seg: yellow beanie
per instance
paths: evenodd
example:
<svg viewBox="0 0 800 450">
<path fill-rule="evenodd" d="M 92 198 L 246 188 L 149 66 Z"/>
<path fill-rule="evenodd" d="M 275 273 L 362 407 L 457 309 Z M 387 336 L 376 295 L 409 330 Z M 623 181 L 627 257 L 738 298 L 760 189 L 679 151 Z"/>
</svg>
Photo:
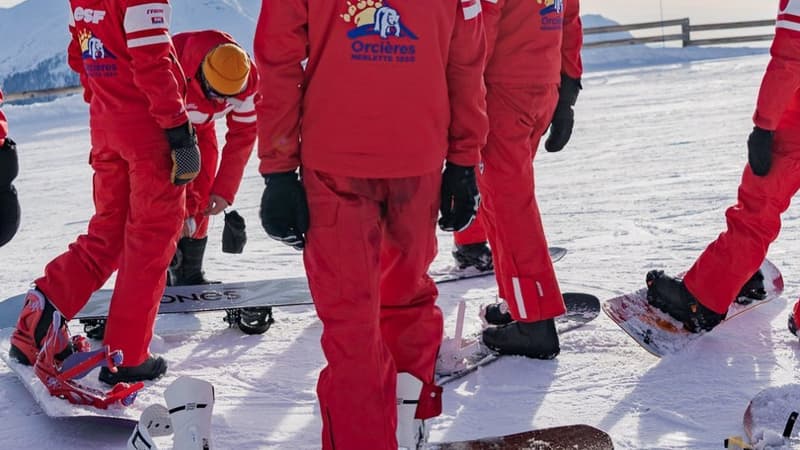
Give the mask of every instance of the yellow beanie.
<svg viewBox="0 0 800 450">
<path fill-rule="evenodd" d="M 227 43 L 218 46 L 208 52 L 202 64 L 203 75 L 210 88 L 220 94 L 231 96 L 241 93 L 245 89 L 249 75 L 250 67 L 250 62 L 249 58 L 244 50 L 235 44 Z"/>
</svg>

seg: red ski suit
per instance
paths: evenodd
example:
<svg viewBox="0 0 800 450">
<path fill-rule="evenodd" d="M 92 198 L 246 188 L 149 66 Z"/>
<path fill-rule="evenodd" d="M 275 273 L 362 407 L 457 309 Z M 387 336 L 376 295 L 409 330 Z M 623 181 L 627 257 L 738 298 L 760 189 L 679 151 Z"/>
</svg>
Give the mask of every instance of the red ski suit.
<svg viewBox="0 0 800 450">
<path fill-rule="evenodd" d="M 207 53 L 214 48 L 225 43 L 238 44 L 229 34 L 214 30 L 206 30 L 174 34 L 173 40 L 180 63 L 187 77 L 188 89 L 186 100 L 188 113 L 197 134 L 202 163 L 200 173 L 186 188 L 186 219 L 194 231 L 191 237 L 198 239 L 206 238 L 209 219 L 203 212 L 208 207 L 210 194 L 218 195 L 232 205 L 241 182 L 246 164 L 252 152 L 256 138 L 256 120 L 255 103 L 257 99 L 258 73 L 251 60 L 251 69 L 246 88 L 238 95 L 219 101 L 206 97 L 197 74 Z M 216 137 L 215 120 L 225 117 L 228 127 L 218 171 L 219 148 Z"/>
<path fill-rule="evenodd" d="M 726 211 L 727 230 L 708 246 L 684 277 L 685 286 L 704 306 L 720 314 L 726 312 L 741 288 L 758 269 L 767 254 L 769 245 L 778 237 L 781 225 L 780 215 L 789 207 L 791 199 L 800 188 L 800 0 L 781 0 L 776 26 L 776 32 L 771 48 L 771 58 L 762 81 L 753 118 L 754 124 L 762 129 L 775 130 L 771 168 L 765 177 L 755 176 L 749 165 L 745 167 L 739 187 L 737 203 Z"/>
<path fill-rule="evenodd" d="M 0 109 L 0 146 L 4 145 L 6 136 L 8 135 L 8 126 L 6 117 L 4 113 Z M 0 106 L 3 102 L 3 94 L 1 89 L 0 91 Z"/>
<path fill-rule="evenodd" d="M 582 34 L 578 0 L 547 0 L 536 2 L 524 0 L 483 0 L 488 48 L 488 60 L 485 74 L 490 131 L 487 144 L 482 152 L 478 180 L 482 198 L 478 225 L 484 225 L 491 246 L 500 297 L 505 300 L 514 319 L 525 322 L 539 321 L 561 315 L 565 309 L 549 253 L 535 196 L 533 162 L 541 136 L 549 126 L 558 98 L 558 87 L 562 73 L 576 79 L 582 76 L 581 58 Z M 480 242 L 479 231 L 472 230 L 466 238 L 456 243 Z"/>
<path fill-rule="evenodd" d="M 582 45 L 582 28 L 579 16 L 579 0 L 527 2 L 500 0 L 482 0 L 491 60 L 486 70 L 486 84 L 503 85 L 515 88 L 559 84 L 561 72 L 573 78 L 580 78 L 583 72 L 580 52 Z M 454 242 L 459 245 L 486 242 L 488 236 L 481 213 L 467 230 L 454 233 Z M 545 121 L 544 130 L 549 126 L 548 109 L 547 103 L 539 100 L 529 105 L 524 102 L 518 106 L 524 109 L 537 109 L 530 114 Z M 534 154 L 543 131 L 529 137 Z M 536 22 L 532 27 L 529 23 L 532 19 Z"/>
<path fill-rule="evenodd" d="M 445 159 L 459 165 L 476 165 L 488 130 L 482 69 L 485 54 L 485 39 L 479 3 L 474 0 L 379 2 L 264 0 L 255 38 L 255 59 L 261 71 L 262 102 L 257 106 L 258 116 L 260 169 L 263 174 L 291 171 L 301 165 L 310 214 L 304 260 L 313 299 L 324 328 L 321 343 L 327 362 L 317 386 L 323 422 L 322 449 L 396 450 L 396 373 L 407 372 L 424 382 L 416 417 L 427 418 L 440 414 L 440 389 L 433 384 L 435 361 L 443 333 L 442 315 L 435 303 L 438 291 L 426 272 L 436 253 L 435 226 L 440 199 L 441 173 Z M 305 72 L 300 62 L 308 56 Z"/>
<path fill-rule="evenodd" d="M 122 349 L 125 367 L 139 365 L 147 358 L 155 318 L 166 279 L 166 270 L 174 253 L 182 219 L 184 189 L 170 184 L 172 164 L 169 145 L 164 130 L 188 122 L 183 96 L 185 89 L 184 77 L 176 59 L 168 31 L 171 9 L 167 0 L 71 0 L 70 30 L 72 37 L 68 51 L 69 66 L 80 75 L 85 97 L 90 103 L 91 150 L 89 161 L 93 169 L 94 214 L 89 221 L 87 232 L 70 245 L 68 250 L 46 265 L 44 276 L 36 280 L 36 285 L 68 320 L 78 313 L 93 292 L 103 286 L 112 273 L 118 269 L 104 340 L 113 349 Z"/>
</svg>

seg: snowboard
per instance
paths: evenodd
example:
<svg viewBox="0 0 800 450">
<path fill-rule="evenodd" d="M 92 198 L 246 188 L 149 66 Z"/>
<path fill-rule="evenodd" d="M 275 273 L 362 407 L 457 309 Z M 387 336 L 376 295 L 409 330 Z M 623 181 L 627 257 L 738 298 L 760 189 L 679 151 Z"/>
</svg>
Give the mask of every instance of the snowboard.
<svg viewBox="0 0 800 450">
<path fill-rule="evenodd" d="M 748 441 L 756 448 L 800 448 L 800 430 L 795 430 L 795 424 L 800 408 L 800 384 L 791 384 L 787 385 L 768 387 L 755 395 L 748 404 L 743 417 L 743 427 Z"/>
<path fill-rule="evenodd" d="M 593 295 L 582 293 L 571 293 L 567 292 L 562 294 L 566 308 L 566 313 L 556 318 L 555 322 L 559 335 L 566 333 L 581 327 L 598 317 L 601 307 L 599 299 Z M 479 341 L 479 335 L 465 342 L 465 346 L 474 346 L 475 350 L 473 354 L 467 357 L 464 366 L 455 370 L 442 371 L 441 366 L 437 364 L 437 384 L 442 386 L 457 380 L 475 371 L 479 368 L 495 362 L 503 356 L 482 345 Z M 457 330 L 456 334 L 461 333 Z"/>
<path fill-rule="evenodd" d="M 514 434 L 464 441 L 440 443 L 427 443 L 423 449 L 430 450 L 496 450 L 504 449 L 527 450 L 614 450 L 613 442 L 609 435 L 601 430 L 587 425 L 580 424 L 533 430 Z"/>
<path fill-rule="evenodd" d="M 605 301 L 602 306 L 603 311 L 635 341 L 646 350 L 655 356 L 660 357 L 678 352 L 703 335 L 705 333 L 692 333 L 683 328 L 683 324 L 649 304 L 647 300 L 647 287 L 634 292 L 617 297 Z M 765 259 L 760 268 L 764 276 L 764 287 L 767 292 L 767 297 L 763 300 L 753 300 L 746 304 L 735 302 L 730 306 L 725 322 L 753 308 L 779 297 L 783 293 L 784 284 L 782 276 L 778 268 L 769 261 Z"/>
<path fill-rule="evenodd" d="M 135 400 L 132 405 L 126 407 L 116 404 L 104 410 L 84 405 L 75 405 L 63 399 L 51 396 L 47 389 L 34 372 L 33 367 L 21 364 L 9 357 L 10 339 L 13 328 L 0 330 L 0 358 L 11 370 L 21 383 L 30 393 L 46 415 L 53 418 L 91 420 L 111 425 L 134 428 L 145 405 L 158 401 L 160 396 L 160 390 L 149 388 L 153 383 L 149 382 L 146 388 L 138 392 Z M 99 367 L 90 373 L 79 382 L 88 387 L 106 391 L 111 388 L 100 383 L 97 377 L 99 372 Z"/>
<path fill-rule="evenodd" d="M 468 267 L 462 270 L 456 266 L 451 266 L 441 269 L 430 270 L 429 274 L 434 281 L 438 284 L 472 278 L 488 276 L 494 274 L 494 270 L 489 270 L 481 271 L 474 267 Z M 549 247 L 548 249 L 553 263 L 557 262 L 563 258 L 567 253 L 567 249 L 560 247 Z"/>
<path fill-rule="evenodd" d="M 309 305 L 313 304 L 306 277 L 289 278 L 186 286 L 167 286 L 162 296 L 158 314 L 193 313 L 212 311 L 227 311 L 226 321 L 232 326 L 237 325 L 246 333 L 253 334 L 263 333 L 273 321 L 271 307 L 279 307 Z M 90 300 L 74 318 L 90 324 L 106 318 L 113 290 L 109 289 L 101 289 L 92 294 Z M 0 301 L 0 329 L 15 326 L 24 302 L 25 293 Z M 430 274 L 438 284 L 467 278 L 491 275 L 493 271 L 478 272 L 466 269 L 460 272 L 434 273 Z M 238 319 L 243 311 L 256 308 L 265 309 L 265 323 L 260 327 L 245 326 Z M 566 254 L 566 249 L 553 247 L 550 253 L 555 262 Z"/>
<path fill-rule="evenodd" d="M 226 321 L 237 316 L 244 310 L 256 308 L 267 308 L 266 325 L 258 331 L 265 332 L 272 320 L 271 307 L 277 307 L 313 304 L 306 277 L 186 286 L 167 286 L 160 301 L 159 314 L 196 313 L 211 311 L 227 311 Z M 113 289 L 101 289 L 92 294 L 89 301 L 73 319 L 77 319 L 84 323 L 94 323 L 107 317 Z M 24 302 L 25 293 L 0 301 L 0 328 L 14 327 Z M 242 323 L 238 323 L 242 331 L 252 334 L 253 328 L 245 328 Z M 229 322 L 232 326 L 237 324 Z"/>
</svg>

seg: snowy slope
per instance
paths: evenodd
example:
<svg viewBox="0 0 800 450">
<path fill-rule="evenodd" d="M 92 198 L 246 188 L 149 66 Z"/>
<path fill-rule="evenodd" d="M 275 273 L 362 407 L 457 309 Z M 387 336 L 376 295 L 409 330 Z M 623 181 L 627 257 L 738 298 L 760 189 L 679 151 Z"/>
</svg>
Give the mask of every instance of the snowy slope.
<svg viewBox="0 0 800 450">
<path fill-rule="evenodd" d="M 642 287 L 647 269 L 664 268 L 673 273 L 688 267 L 704 246 L 724 228 L 724 210 L 735 199 L 756 92 L 767 58 L 759 55 L 729 59 L 586 74 L 576 113 L 577 125 L 570 146 L 558 154 L 541 153 L 537 159 L 537 192 L 550 243 L 569 248 L 570 252 L 556 267 L 564 291 L 584 291 L 605 298 Z M 731 434 L 742 434 L 741 418 L 748 399 L 762 388 L 794 381 L 800 358 L 800 344 L 784 327 L 790 306 L 800 291 L 800 264 L 793 258 L 800 250 L 800 211 L 794 206 L 785 214 L 782 236 L 770 251 L 770 258 L 784 271 L 787 297 L 761 307 L 718 328 L 681 354 L 658 360 L 645 353 L 605 317 L 562 338 L 562 354 L 552 362 L 508 357 L 445 389 L 444 414 L 433 423 L 432 440 L 459 439 L 579 422 L 592 424 L 609 432 L 620 449 L 716 449 Z M 318 346 L 321 329 L 310 307 L 277 310 L 277 322 L 265 336 L 248 336 L 224 328 L 219 314 L 159 318 L 154 350 L 165 354 L 171 365 L 170 377 L 188 373 L 215 383 L 217 398 L 213 426 L 218 449 L 318 449 L 320 422 L 315 396 L 315 378 L 325 362 Z M 0 250 L 0 299 L 24 291 L 46 262 L 64 250 L 69 242 L 85 229 L 91 209 L 91 195 L 86 108 L 75 95 L 51 103 L 7 107 L 13 137 L 20 143 L 21 174 L 16 183 L 23 207 L 22 227 L 14 240 Z M 0 366 L 0 448 L 41 448 L 57 442 L 60 449 L 123 448 L 127 433 L 91 424 L 46 419 L 7 368 Z M 303 275 L 300 254 L 265 237 L 259 226 L 257 211 L 263 185 L 254 157 L 249 164 L 236 205 L 247 220 L 250 239 L 242 256 L 220 253 L 221 218 L 212 222 L 206 270 L 211 279 L 244 280 Z M 440 302 L 451 333 L 457 301 L 467 298 L 470 315 L 497 295 L 491 278 L 442 285 Z M 440 253 L 435 265 L 449 265 L 450 236 L 440 232 Z"/>
</svg>

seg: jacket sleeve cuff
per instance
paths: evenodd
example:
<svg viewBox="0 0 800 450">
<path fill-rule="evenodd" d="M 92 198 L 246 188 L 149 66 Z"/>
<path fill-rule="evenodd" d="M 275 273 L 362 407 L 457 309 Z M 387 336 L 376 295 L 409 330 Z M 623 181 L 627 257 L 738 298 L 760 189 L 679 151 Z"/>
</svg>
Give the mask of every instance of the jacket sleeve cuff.
<svg viewBox="0 0 800 450">
<path fill-rule="evenodd" d="M 461 151 L 456 152 L 454 151 L 450 151 L 447 156 L 447 161 L 454 164 L 465 167 L 473 167 L 478 165 L 480 161 L 480 152 L 476 148 L 476 150 L 467 152 Z"/>
</svg>

